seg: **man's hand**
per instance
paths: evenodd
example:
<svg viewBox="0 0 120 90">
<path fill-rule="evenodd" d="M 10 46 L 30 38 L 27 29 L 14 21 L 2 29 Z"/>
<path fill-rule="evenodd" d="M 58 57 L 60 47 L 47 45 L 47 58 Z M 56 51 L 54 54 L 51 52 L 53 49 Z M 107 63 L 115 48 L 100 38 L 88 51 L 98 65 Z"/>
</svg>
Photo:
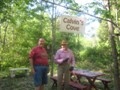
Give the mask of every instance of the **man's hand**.
<svg viewBox="0 0 120 90">
<path fill-rule="evenodd" d="M 35 71 L 32 67 L 31 72 L 33 75 L 35 72 Z"/>
<path fill-rule="evenodd" d="M 68 61 L 70 59 L 68 58 L 67 58 L 63 60 L 63 63 Z"/>
<path fill-rule="evenodd" d="M 69 69 L 69 71 L 75 70 L 74 69 L 74 67 L 72 65 Z"/>
</svg>

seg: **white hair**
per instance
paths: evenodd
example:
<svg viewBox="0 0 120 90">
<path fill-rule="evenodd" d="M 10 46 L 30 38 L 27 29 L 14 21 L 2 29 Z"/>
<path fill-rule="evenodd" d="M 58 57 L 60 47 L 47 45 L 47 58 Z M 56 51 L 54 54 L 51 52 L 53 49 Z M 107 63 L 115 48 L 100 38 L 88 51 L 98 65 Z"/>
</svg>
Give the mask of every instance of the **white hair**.
<svg viewBox="0 0 120 90">
<path fill-rule="evenodd" d="M 39 41 L 46 41 L 42 38 L 40 38 Z"/>
</svg>

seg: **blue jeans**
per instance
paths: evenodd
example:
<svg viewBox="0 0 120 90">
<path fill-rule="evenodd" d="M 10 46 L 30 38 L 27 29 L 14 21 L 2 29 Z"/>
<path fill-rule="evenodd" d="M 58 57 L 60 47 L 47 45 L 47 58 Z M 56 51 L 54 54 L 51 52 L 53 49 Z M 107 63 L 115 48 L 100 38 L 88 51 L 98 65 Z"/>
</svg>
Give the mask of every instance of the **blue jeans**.
<svg viewBox="0 0 120 90">
<path fill-rule="evenodd" d="M 41 85 L 43 85 L 48 83 L 48 75 L 47 77 L 48 70 L 48 66 L 35 65 L 34 67 L 35 71 L 34 78 L 34 85 L 37 87 Z"/>
</svg>

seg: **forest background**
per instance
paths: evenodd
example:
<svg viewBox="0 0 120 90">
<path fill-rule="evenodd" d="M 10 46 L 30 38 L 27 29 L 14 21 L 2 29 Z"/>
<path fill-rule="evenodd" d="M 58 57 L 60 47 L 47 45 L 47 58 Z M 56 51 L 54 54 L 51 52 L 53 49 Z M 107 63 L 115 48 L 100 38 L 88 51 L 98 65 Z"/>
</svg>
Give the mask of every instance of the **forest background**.
<svg viewBox="0 0 120 90">
<path fill-rule="evenodd" d="M 76 63 L 76 67 L 80 68 L 87 69 L 94 71 L 100 71 L 105 73 L 109 75 L 113 80 L 115 84 L 115 90 L 120 90 L 117 84 L 118 84 L 119 79 L 116 81 L 119 76 L 119 68 L 120 39 L 119 41 L 120 25 L 120 1 L 116 0 L 101 0 L 103 1 L 95 0 L 90 3 L 86 3 L 84 6 L 77 3 L 73 0 L 52 0 L 54 1 L 48 0 L 0 0 L 0 77 L 7 77 L 9 74 L 9 69 L 11 68 L 24 67 L 30 67 L 29 62 L 29 53 L 32 47 L 36 46 L 39 38 L 41 37 L 45 38 L 46 42 L 46 48 L 48 52 L 49 56 L 50 66 L 52 75 L 56 70 L 56 67 L 53 61 L 53 56 L 58 48 L 60 48 L 60 41 L 63 39 L 67 39 L 69 43 L 69 46 L 73 51 L 75 55 Z M 100 24 L 99 28 L 97 29 L 97 33 L 91 35 L 91 39 L 85 38 L 83 34 L 64 33 L 59 31 L 57 19 L 57 18 L 62 15 L 78 16 L 80 17 L 85 16 L 83 17 L 90 16 L 87 20 L 86 25 L 88 25 L 93 22 L 97 19 Z M 93 10 L 92 15 L 89 10 L 90 8 Z M 61 12 L 61 11 L 60 7 L 65 9 Z M 112 28 L 110 28 L 111 26 L 112 24 Z"/>
</svg>

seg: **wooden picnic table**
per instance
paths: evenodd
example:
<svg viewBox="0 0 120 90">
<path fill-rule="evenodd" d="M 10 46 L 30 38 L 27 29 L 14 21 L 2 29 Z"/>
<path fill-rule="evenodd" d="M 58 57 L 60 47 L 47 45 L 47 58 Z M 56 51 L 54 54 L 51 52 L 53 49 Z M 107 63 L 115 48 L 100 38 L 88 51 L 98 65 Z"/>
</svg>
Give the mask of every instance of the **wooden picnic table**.
<svg viewBox="0 0 120 90">
<path fill-rule="evenodd" d="M 100 72 L 95 72 L 86 70 L 78 69 L 77 70 L 73 70 L 71 73 L 71 75 L 76 75 L 78 80 L 79 80 L 80 84 L 81 83 L 80 79 L 82 78 L 80 77 L 85 77 L 88 81 L 91 87 L 91 88 L 95 88 L 93 89 L 98 90 L 95 84 L 95 80 L 96 81 L 98 77 L 105 75 L 106 74 L 104 74 Z"/>
</svg>

